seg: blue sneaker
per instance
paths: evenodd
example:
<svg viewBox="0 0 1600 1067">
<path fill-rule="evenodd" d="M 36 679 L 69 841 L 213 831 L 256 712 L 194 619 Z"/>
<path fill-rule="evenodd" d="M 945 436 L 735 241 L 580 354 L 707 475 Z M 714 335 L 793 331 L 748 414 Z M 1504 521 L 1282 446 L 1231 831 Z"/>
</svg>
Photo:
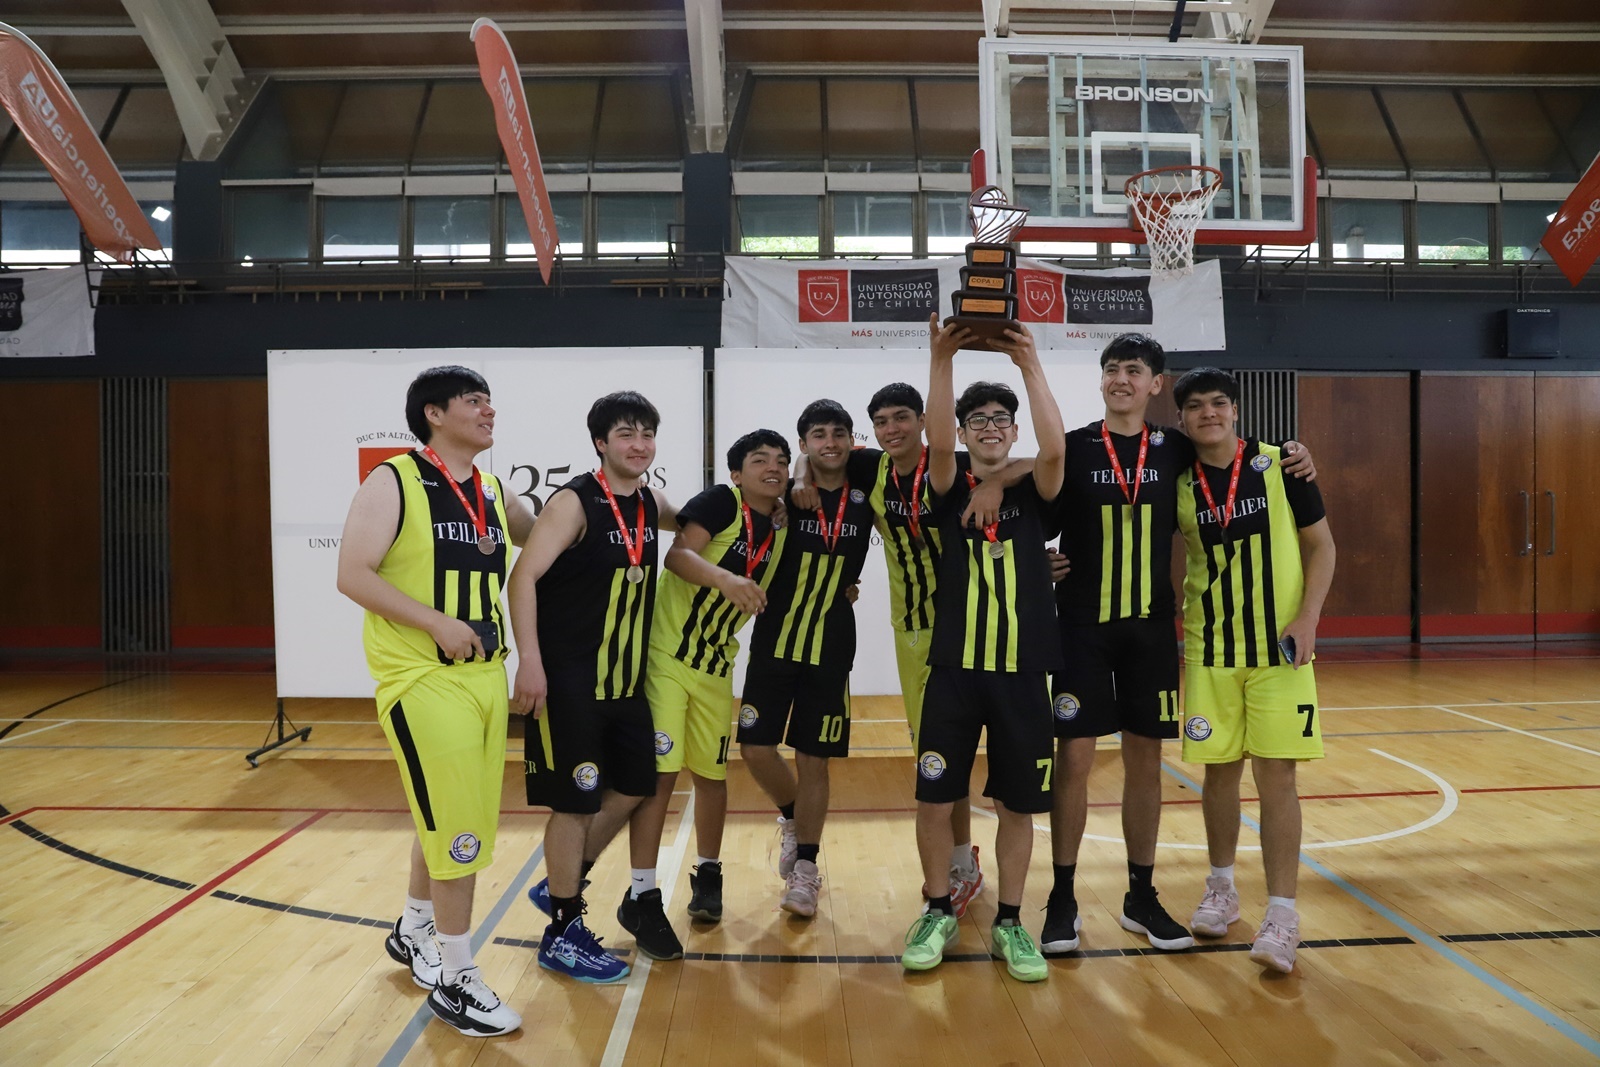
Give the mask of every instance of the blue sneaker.
<svg viewBox="0 0 1600 1067">
<path fill-rule="evenodd" d="M 600 939 L 587 929 L 580 917 L 572 920 L 564 931 L 558 932 L 554 924 L 547 926 L 539 946 L 537 958 L 541 967 L 586 983 L 607 984 L 622 981 L 630 972 L 628 964 L 605 950 Z"/>
<path fill-rule="evenodd" d="M 529 889 L 527 895 L 531 903 L 548 917 L 553 917 L 553 911 L 547 877 Z M 590 886 L 590 880 L 586 878 L 580 881 L 580 894 Z"/>
</svg>

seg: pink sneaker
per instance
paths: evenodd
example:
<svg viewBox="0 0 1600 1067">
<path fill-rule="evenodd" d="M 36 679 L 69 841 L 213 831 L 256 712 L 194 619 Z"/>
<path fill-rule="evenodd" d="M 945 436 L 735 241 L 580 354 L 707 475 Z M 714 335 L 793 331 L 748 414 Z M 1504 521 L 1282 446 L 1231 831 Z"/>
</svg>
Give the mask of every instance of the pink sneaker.
<svg viewBox="0 0 1600 1067">
<path fill-rule="evenodd" d="M 1269 907 L 1252 945 L 1250 953 L 1251 960 L 1272 970 L 1287 974 L 1293 971 L 1295 963 L 1295 949 L 1299 942 L 1298 915 L 1294 910 L 1283 906 L 1274 905 Z"/>
<path fill-rule="evenodd" d="M 969 878 L 958 868 L 952 867 L 950 875 L 950 894 L 954 913 L 957 918 L 963 917 L 969 904 L 981 891 L 984 885 L 984 877 L 979 864 L 979 849 L 975 844 L 972 848 L 972 872 Z"/>
<path fill-rule="evenodd" d="M 780 907 L 784 910 L 803 917 L 815 916 L 822 878 L 816 865 L 810 861 L 798 860 L 786 880 L 786 889 L 780 901 Z"/>
<path fill-rule="evenodd" d="M 1193 933 L 1211 937 L 1221 937 L 1226 936 L 1228 926 L 1240 918 L 1239 900 L 1236 888 L 1226 879 L 1209 875 L 1206 880 L 1206 890 L 1202 900 L 1192 916 L 1190 926 Z"/>
<path fill-rule="evenodd" d="M 789 820 L 780 815 L 777 819 L 780 831 L 778 847 L 779 853 L 777 871 L 780 878 L 787 879 L 793 870 L 796 861 L 798 845 L 796 824 L 794 820 Z"/>
</svg>

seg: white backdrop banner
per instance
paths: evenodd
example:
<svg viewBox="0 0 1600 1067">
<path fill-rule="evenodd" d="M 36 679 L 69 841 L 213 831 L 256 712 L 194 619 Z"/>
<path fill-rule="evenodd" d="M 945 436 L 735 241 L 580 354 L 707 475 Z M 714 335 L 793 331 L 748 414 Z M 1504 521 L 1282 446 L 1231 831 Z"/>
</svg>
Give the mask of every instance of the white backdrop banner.
<svg viewBox="0 0 1600 1067">
<path fill-rule="evenodd" d="M 404 419 L 405 389 L 420 370 L 443 364 L 461 364 L 481 372 L 489 383 L 496 412 L 496 445 L 478 459 L 480 467 L 497 475 L 537 511 L 555 488 L 597 465 L 584 420 L 592 401 L 607 392 L 633 388 L 648 397 L 661 413 L 657 460 L 648 481 L 680 503 L 703 486 L 704 397 L 702 349 L 690 348 L 452 349 L 273 351 L 268 357 L 275 622 L 278 696 L 286 697 L 372 697 L 375 687 L 366 669 L 361 639 L 362 611 L 336 590 L 336 563 L 344 519 L 359 482 L 377 463 L 415 446 Z"/>
<path fill-rule="evenodd" d="M 85 273 L 81 266 L 0 274 L 0 357 L 70 357 L 95 355 L 94 312 L 90 299 L 90 285 L 98 283 L 99 271 Z"/>
<path fill-rule="evenodd" d="M 930 312 L 949 318 L 964 257 L 896 262 L 835 260 L 801 261 L 727 256 L 721 344 L 728 348 L 924 348 Z M 1169 351 L 1208 351 L 1225 349 L 1224 318 L 1219 265 L 1215 260 L 1198 264 L 1191 276 L 1165 276 L 1134 269 L 1070 270 L 1028 259 L 1017 260 L 1019 319 L 1033 332 L 1040 350 L 1099 351 L 1116 335 L 1127 332 L 1149 333 Z"/>
<path fill-rule="evenodd" d="M 926 397 L 930 365 L 925 351 L 887 350 L 871 353 L 822 349 L 795 352 L 751 349 L 719 349 L 715 356 L 715 449 L 718 481 L 727 481 L 724 455 L 736 437 L 761 426 L 779 431 L 797 456 L 796 421 L 809 401 L 826 397 L 842 403 L 854 418 L 856 444 L 877 448 L 867 411 L 868 400 L 881 386 L 898 381 L 910 383 Z M 860 596 L 856 606 L 858 646 L 850 688 L 857 695 L 899 694 L 894 644 L 889 618 L 888 584 L 879 536 L 873 535 L 874 546 L 863 570 Z M 1067 428 L 1083 425 L 1102 415 L 1097 351 L 1058 352 L 1044 367 Z M 1006 382 L 1023 400 L 1018 443 L 1012 453 L 1019 458 L 1036 454 L 1037 445 L 1019 371 L 1002 355 L 964 351 L 957 356 L 954 380 L 957 394 L 972 381 L 980 379 Z M 736 665 L 735 694 L 741 692 L 750 627 L 740 635 L 742 649 Z"/>
</svg>

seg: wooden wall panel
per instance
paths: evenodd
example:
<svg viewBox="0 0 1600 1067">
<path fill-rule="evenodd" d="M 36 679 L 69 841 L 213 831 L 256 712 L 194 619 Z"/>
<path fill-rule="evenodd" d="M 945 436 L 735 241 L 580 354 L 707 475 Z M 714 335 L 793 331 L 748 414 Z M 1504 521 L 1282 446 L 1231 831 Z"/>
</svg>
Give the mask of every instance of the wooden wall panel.
<svg viewBox="0 0 1600 1067">
<path fill-rule="evenodd" d="M 14 469 L 6 489 L 6 522 L 0 525 L 0 560 L 4 560 L 4 580 L 0 582 L 0 647 L 56 647 L 97 648 L 101 642 L 101 563 L 100 395 L 97 381 L 43 382 L 8 381 L 2 386 Z"/>
<path fill-rule="evenodd" d="M 1420 624 L 1423 637 L 1524 636 L 1533 635 L 1535 557 L 1525 546 L 1530 537 L 1534 489 L 1534 380 L 1531 375 L 1481 376 L 1423 375 L 1419 383 L 1419 458 Z"/>
<path fill-rule="evenodd" d="M 1410 382 L 1408 376 L 1299 376 L 1299 437 L 1312 451 L 1338 554 L 1336 577 L 1325 606 L 1322 633 L 1326 636 L 1406 637 L 1411 631 L 1412 543 Z"/>
<path fill-rule="evenodd" d="M 1600 376 L 1541 376 L 1536 380 L 1537 424 L 1534 550 L 1536 563 L 1536 603 L 1539 635 L 1600 634 Z"/>
<path fill-rule="evenodd" d="M 168 396 L 172 647 L 176 648 L 270 647 L 273 642 L 270 516 L 267 434 L 267 391 L 265 379 L 217 381 L 189 380 L 170 382 Z"/>
</svg>

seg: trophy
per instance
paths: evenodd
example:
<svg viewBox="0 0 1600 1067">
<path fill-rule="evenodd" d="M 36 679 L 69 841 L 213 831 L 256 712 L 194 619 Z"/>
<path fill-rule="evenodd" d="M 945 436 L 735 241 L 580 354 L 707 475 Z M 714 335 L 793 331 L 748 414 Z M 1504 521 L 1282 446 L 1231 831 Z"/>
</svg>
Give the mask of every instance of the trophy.
<svg viewBox="0 0 1600 1067">
<path fill-rule="evenodd" d="M 1017 329 L 1016 252 L 1010 241 L 1024 221 L 1029 209 L 1007 203 L 1003 190 L 990 184 L 977 190 L 970 196 L 968 209 L 975 240 L 966 246 L 966 264 L 960 268 L 961 288 L 953 294 L 954 314 L 945 320 L 945 325 L 955 324 L 972 330 L 975 336 L 963 349 L 990 351 L 989 340 L 1002 337 L 1006 329 Z"/>
</svg>

